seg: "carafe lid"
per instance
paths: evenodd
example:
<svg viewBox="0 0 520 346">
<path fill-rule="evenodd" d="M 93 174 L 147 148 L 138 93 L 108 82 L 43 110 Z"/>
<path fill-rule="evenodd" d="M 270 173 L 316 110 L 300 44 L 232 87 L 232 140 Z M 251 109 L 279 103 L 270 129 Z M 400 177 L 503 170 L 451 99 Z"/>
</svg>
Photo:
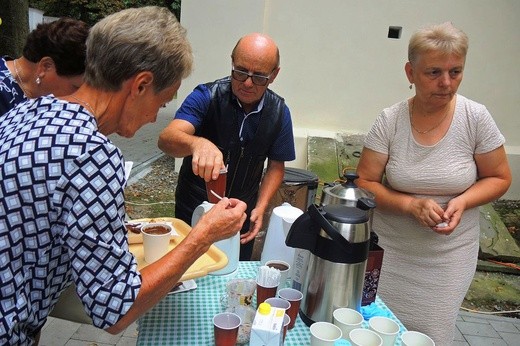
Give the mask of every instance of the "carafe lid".
<svg viewBox="0 0 520 346">
<path fill-rule="evenodd" d="M 352 201 L 354 206 L 356 201 L 363 197 L 368 198 L 374 199 L 375 198 L 374 194 L 364 189 L 357 186 L 354 181 L 360 177 L 354 172 L 349 172 L 344 174 L 345 182 L 324 188 L 324 193 L 329 194 L 338 199 L 348 201 Z"/>
<path fill-rule="evenodd" d="M 344 224 L 360 224 L 368 222 L 369 218 L 367 211 L 361 209 L 356 207 L 351 207 L 343 205 L 337 204 L 333 204 L 324 206 L 323 207 L 324 216 L 327 220 L 331 221 Z"/>
</svg>

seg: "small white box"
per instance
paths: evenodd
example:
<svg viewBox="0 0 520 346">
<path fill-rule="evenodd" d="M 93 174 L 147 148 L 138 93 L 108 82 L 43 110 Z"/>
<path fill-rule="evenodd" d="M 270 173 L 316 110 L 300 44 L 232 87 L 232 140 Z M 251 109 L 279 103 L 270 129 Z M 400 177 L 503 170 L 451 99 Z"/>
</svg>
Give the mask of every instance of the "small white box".
<svg viewBox="0 0 520 346">
<path fill-rule="evenodd" d="M 252 326 L 250 341 L 249 346 L 278 346 L 283 345 L 283 322 L 285 313 L 284 309 L 272 307 L 266 303 L 261 303 L 256 313 Z"/>
</svg>

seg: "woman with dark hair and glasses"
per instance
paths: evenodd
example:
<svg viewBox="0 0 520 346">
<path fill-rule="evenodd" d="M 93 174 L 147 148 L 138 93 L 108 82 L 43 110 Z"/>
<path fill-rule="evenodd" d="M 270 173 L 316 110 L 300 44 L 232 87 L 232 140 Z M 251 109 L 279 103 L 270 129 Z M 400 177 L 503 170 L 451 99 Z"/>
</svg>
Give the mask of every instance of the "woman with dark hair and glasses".
<svg viewBox="0 0 520 346">
<path fill-rule="evenodd" d="M 61 18 L 53 22 L 39 24 L 27 37 L 22 56 L 16 59 L 5 56 L 0 58 L 0 116 L 13 108 L 19 103 L 29 99 L 51 94 L 58 97 L 72 94 L 82 85 L 85 68 L 85 62 L 86 48 L 85 43 L 90 29 L 87 24 L 79 20 L 68 18 Z"/>
<path fill-rule="evenodd" d="M 208 198 L 204 183 L 217 178 L 221 169 L 227 168 L 226 196 L 240 199 L 246 202 L 248 219 L 241 231 L 241 241 L 240 260 L 250 260 L 253 251 L 254 239 L 263 224 L 263 216 L 269 202 L 279 187 L 284 177 L 285 161 L 295 160 L 294 142 L 290 112 L 283 99 L 268 88 L 278 75 L 280 58 L 278 47 L 271 38 L 263 34 L 253 33 L 243 37 L 238 41 L 231 54 L 232 63 L 231 76 L 205 84 L 198 85 L 185 100 L 177 112 L 174 119 L 160 135 L 158 146 L 166 153 L 175 157 L 185 157 L 180 170 L 176 194 L 175 216 L 190 223 L 194 209 Z M 262 174 L 266 158 L 268 160 L 266 172 L 262 180 Z"/>
</svg>

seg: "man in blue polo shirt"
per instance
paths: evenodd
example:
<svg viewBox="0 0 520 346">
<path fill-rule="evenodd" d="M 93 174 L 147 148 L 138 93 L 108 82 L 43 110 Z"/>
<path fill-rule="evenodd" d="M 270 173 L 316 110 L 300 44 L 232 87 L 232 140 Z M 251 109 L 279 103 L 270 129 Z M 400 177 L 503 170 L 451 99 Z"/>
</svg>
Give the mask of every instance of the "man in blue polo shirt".
<svg viewBox="0 0 520 346">
<path fill-rule="evenodd" d="M 207 198 L 205 182 L 217 179 L 220 170 L 227 167 L 227 179 L 226 196 L 240 199 L 248 204 L 247 212 L 248 218 L 241 231 L 241 241 L 240 260 L 250 260 L 253 250 L 254 240 L 263 223 L 263 216 L 269 202 L 279 187 L 284 177 L 285 161 L 295 160 L 294 140 L 290 112 L 283 99 L 268 88 L 275 79 L 280 69 L 279 64 L 280 60 L 278 47 L 270 37 L 256 32 L 243 37 L 238 41 L 231 54 L 232 62 L 231 76 L 198 86 L 194 90 L 185 100 L 177 112 L 174 119 L 161 133 L 158 144 L 161 150 L 174 157 L 185 157 L 180 170 L 176 194 L 175 216 L 189 224 L 195 208 Z M 266 158 L 267 168 L 262 176 Z"/>
</svg>

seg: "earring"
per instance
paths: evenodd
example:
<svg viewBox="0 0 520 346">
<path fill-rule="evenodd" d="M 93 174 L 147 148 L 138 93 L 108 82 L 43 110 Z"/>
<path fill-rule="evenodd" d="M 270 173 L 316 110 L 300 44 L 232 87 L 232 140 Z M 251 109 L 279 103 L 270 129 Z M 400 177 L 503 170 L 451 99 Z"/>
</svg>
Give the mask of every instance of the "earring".
<svg viewBox="0 0 520 346">
<path fill-rule="evenodd" d="M 410 84 L 409 88 L 411 91 L 412 87 L 412 84 Z"/>
<path fill-rule="evenodd" d="M 36 82 L 37 85 L 40 85 L 41 84 L 41 80 L 40 77 L 37 77 L 35 82 Z"/>
</svg>

